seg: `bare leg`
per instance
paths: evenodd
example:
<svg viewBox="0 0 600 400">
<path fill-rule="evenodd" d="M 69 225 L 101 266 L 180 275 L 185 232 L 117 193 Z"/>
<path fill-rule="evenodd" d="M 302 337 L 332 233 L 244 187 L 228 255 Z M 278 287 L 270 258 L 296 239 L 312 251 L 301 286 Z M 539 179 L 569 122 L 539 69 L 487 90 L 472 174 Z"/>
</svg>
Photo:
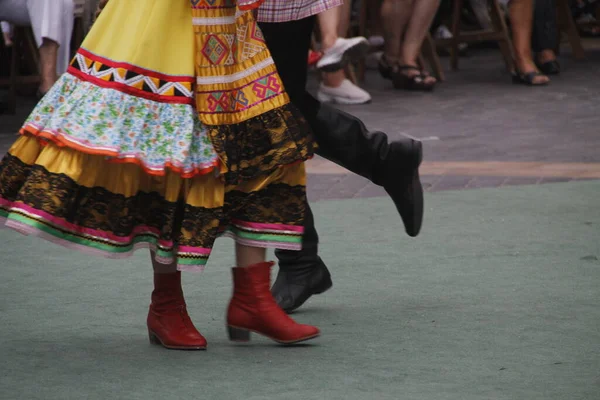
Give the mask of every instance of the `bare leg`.
<svg viewBox="0 0 600 400">
<path fill-rule="evenodd" d="M 418 57 L 421 52 L 422 45 L 426 35 L 434 18 L 441 0 L 419 0 L 414 3 L 402 45 L 401 56 L 401 61 L 402 65 L 418 66 Z M 429 84 L 437 82 L 434 77 L 428 76 L 424 81 Z M 413 70 L 405 70 L 406 74 L 409 76 L 418 74 L 420 72 Z"/>
<path fill-rule="evenodd" d="M 509 12 L 513 37 L 513 43 L 515 54 L 515 61 L 518 71 L 525 74 L 530 72 L 537 71 L 535 64 L 532 57 L 531 39 L 533 20 L 533 0 L 511 0 Z M 548 76 L 536 76 L 533 80 L 533 84 L 541 84 L 549 81 Z"/>
<path fill-rule="evenodd" d="M 544 63 L 554 61 L 557 59 L 556 54 L 553 49 L 546 49 L 541 51 L 540 51 L 537 56 L 538 57 L 538 61 L 543 64 Z"/>
<path fill-rule="evenodd" d="M 338 71 L 329 73 L 325 72 L 322 73 L 323 84 L 328 87 L 339 87 L 343 82 L 346 78 L 345 72 L 344 70 L 340 70 Z"/>
<path fill-rule="evenodd" d="M 236 255 L 236 265 L 239 267 L 246 267 L 254 265 L 265 262 L 266 258 L 266 249 L 257 247 L 251 247 L 243 245 L 236 243 L 235 247 Z"/>
<path fill-rule="evenodd" d="M 338 36 L 343 38 L 347 37 L 351 19 L 352 1 L 345 1 L 342 5 L 338 7 L 339 13 L 339 20 L 337 28 Z"/>
<path fill-rule="evenodd" d="M 57 80 L 57 62 L 59 45 L 55 41 L 44 38 L 42 44 L 39 49 L 41 69 L 41 76 L 40 93 L 46 93 Z"/>
<path fill-rule="evenodd" d="M 325 50 L 333 46 L 338 38 L 338 27 L 340 24 L 340 17 L 341 7 L 335 7 L 337 8 L 332 8 L 323 12 L 318 15 L 318 20 L 322 43 L 322 49 Z M 322 73 L 322 77 L 324 85 L 330 87 L 339 87 L 346 78 L 345 74 L 343 70 L 339 70 L 339 71 L 327 73 Z"/>
<path fill-rule="evenodd" d="M 327 10 L 318 14 L 318 20 L 321 37 L 322 47 L 323 50 L 326 50 L 333 46 L 338 38 L 338 29 L 340 18 L 340 11 L 339 7 L 335 7 Z"/>
<path fill-rule="evenodd" d="M 384 47 L 384 56 L 386 61 L 391 64 L 400 62 L 400 51 L 402 43 L 402 38 L 407 24 L 412 13 L 415 0 L 384 0 L 381 9 L 381 17 L 383 24 L 385 44 Z"/>
</svg>

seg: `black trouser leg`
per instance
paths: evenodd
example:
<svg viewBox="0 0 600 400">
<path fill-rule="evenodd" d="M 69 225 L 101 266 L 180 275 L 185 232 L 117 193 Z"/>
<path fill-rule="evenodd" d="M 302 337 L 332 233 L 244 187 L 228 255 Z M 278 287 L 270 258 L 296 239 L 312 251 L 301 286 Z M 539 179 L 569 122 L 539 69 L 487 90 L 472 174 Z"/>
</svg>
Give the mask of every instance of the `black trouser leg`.
<svg viewBox="0 0 600 400">
<path fill-rule="evenodd" d="M 364 177 L 378 185 L 383 185 L 385 181 L 385 174 L 388 169 L 387 162 L 390 151 L 389 141 L 386 133 L 378 131 L 369 131 L 361 120 L 354 116 L 329 105 L 321 103 L 310 94 L 305 91 L 302 111 L 314 132 L 316 140 L 319 145 L 317 153 L 321 156 L 335 163 L 356 174 Z"/>
<path fill-rule="evenodd" d="M 303 242 L 302 251 L 296 251 L 276 249 L 275 254 L 279 261 L 279 266 L 284 269 L 288 268 L 301 269 L 305 269 L 309 270 L 324 264 L 318 254 L 319 237 L 315 227 L 313 214 L 308 202 L 305 208 Z"/>
<path fill-rule="evenodd" d="M 312 129 L 319 147 L 317 153 L 352 172 L 364 177 L 380 185 L 384 184 L 382 176 L 386 169 L 385 161 L 389 151 L 388 136 L 383 132 L 369 132 L 361 120 L 356 117 L 331 106 L 321 103 L 305 90 L 308 70 L 307 57 L 315 18 L 308 18 L 304 20 L 273 24 L 261 24 L 261 28 L 287 92 L 293 104 L 302 112 Z M 294 46 L 290 45 L 289 38 L 294 37 Z"/>
<path fill-rule="evenodd" d="M 422 158 L 422 148 L 420 143 L 406 137 L 391 143 L 384 132 L 369 132 L 360 119 L 337 109 L 321 103 L 306 92 L 307 59 L 314 18 L 308 18 L 303 20 L 276 24 L 261 24 L 262 30 L 282 80 L 292 102 L 304 115 L 312 129 L 319 147 L 316 153 L 343 167 L 384 187 L 394 202 L 404 222 L 409 236 L 416 236 L 421 228 L 423 210 L 422 189 L 418 174 L 418 167 Z M 294 45 L 290 45 L 289 38 L 294 38 Z"/>
<path fill-rule="evenodd" d="M 308 70 L 308 54 L 311 42 L 311 37 L 315 21 L 315 17 L 310 17 L 302 20 L 279 23 L 263 23 L 259 24 L 286 91 L 290 97 L 292 103 L 303 112 L 303 97 L 306 89 Z"/>
<path fill-rule="evenodd" d="M 308 54 L 312 32 L 314 25 L 314 17 L 301 20 L 282 23 L 261 23 L 260 26 L 283 83 L 292 103 L 303 112 L 303 106 L 302 101 L 306 86 L 308 70 Z M 275 254 L 279 261 L 280 268 L 284 269 L 313 268 L 324 264 L 318 255 L 318 235 L 314 223 L 312 211 L 307 202 L 304 224 L 303 247 L 302 251 L 276 250 Z"/>
<path fill-rule="evenodd" d="M 422 190 L 418 177 L 418 171 L 413 167 L 407 174 L 402 171 L 402 159 L 417 159 L 417 168 L 421 155 L 420 144 L 415 145 L 411 142 L 406 146 L 399 142 L 388 144 L 387 135 L 381 132 L 370 134 L 359 119 L 334 108 L 322 105 L 305 91 L 308 69 L 308 53 L 315 17 L 302 20 L 273 24 L 260 24 L 265 39 L 291 102 L 302 112 L 309 123 L 321 148 L 317 153 L 356 173 L 384 186 L 394 201 L 400 213 L 410 235 L 414 236 L 419 232 L 422 216 Z M 280 269 L 272 290 L 278 304 L 287 312 L 299 307 L 312 295 L 322 293 L 330 288 L 332 284 L 329 272 L 318 255 L 318 238 L 311 209 L 307 203 L 304 224 L 303 249 L 299 252 L 280 250 L 275 252 L 279 262 Z M 390 173 L 395 177 L 393 181 L 384 176 Z M 420 205 L 421 212 L 414 204 Z M 416 214 L 417 222 L 412 221 Z"/>
<path fill-rule="evenodd" d="M 556 0 L 535 0 L 534 13 L 534 19 L 532 35 L 532 50 L 536 53 L 550 49 L 555 50 L 557 46 L 558 34 L 556 8 Z"/>
</svg>

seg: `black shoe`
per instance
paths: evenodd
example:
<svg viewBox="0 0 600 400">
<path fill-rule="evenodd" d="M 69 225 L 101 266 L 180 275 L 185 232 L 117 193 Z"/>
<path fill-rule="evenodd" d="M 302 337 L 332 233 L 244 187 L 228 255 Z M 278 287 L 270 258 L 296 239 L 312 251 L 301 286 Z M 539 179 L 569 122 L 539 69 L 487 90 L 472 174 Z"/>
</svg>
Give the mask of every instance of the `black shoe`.
<svg viewBox="0 0 600 400">
<path fill-rule="evenodd" d="M 422 161 L 423 155 L 422 142 L 409 138 L 399 141 L 395 141 L 389 144 L 389 153 L 386 162 L 386 170 L 381 184 L 392 199 L 404 223 L 406 232 L 409 236 L 414 237 L 418 235 L 421 229 L 422 225 L 424 210 L 424 204 L 423 189 L 419 175 L 419 167 Z"/>
<path fill-rule="evenodd" d="M 541 72 L 545 75 L 556 75 L 560 74 L 561 69 L 560 65 L 557 60 L 554 60 L 543 63 L 538 63 L 537 66 Z"/>
<path fill-rule="evenodd" d="M 330 274 L 327 268 L 322 261 L 317 265 L 311 265 L 299 268 L 296 266 L 292 269 L 280 269 L 271 291 L 278 305 L 285 311 L 289 313 L 303 305 L 312 295 L 320 294 L 326 291 L 332 287 L 332 282 Z"/>
<path fill-rule="evenodd" d="M 304 221 L 303 248 L 299 251 L 276 249 L 275 254 L 279 261 L 279 272 L 271 291 L 279 306 L 288 313 L 298 308 L 308 300 L 312 295 L 322 293 L 329 289 L 332 285 L 330 273 L 318 253 L 318 246 L 319 240 L 314 221 L 314 217 L 310 205 L 306 202 Z"/>
</svg>

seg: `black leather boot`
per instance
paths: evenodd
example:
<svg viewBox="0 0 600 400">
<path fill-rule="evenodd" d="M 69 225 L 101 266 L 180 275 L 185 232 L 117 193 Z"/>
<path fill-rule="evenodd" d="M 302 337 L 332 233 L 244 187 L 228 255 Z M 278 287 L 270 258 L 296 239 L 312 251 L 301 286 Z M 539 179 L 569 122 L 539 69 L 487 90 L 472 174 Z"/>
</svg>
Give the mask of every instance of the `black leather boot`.
<svg viewBox="0 0 600 400">
<path fill-rule="evenodd" d="M 313 295 L 322 293 L 331 288 L 332 284 L 330 273 L 322 260 L 318 255 L 318 235 L 315 228 L 313 214 L 307 203 L 304 224 L 303 247 L 302 251 L 276 250 L 275 254 L 279 261 L 279 272 L 271 290 L 274 297 L 279 306 L 288 313 L 301 306 Z"/>
<path fill-rule="evenodd" d="M 407 234 L 413 237 L 419 234 L 422 224 L 424 208 L 423 191 L 418 170 L 422 160 L 422 143 L 409 137 L 389 142 L 387 134 L 377 131 L 369 132 L 361 120 L 347 113 L 317 101 L 306 92 L 303 112 L 312 128 L 319 147 L 317 153 L 321 156 L 383 187 L 390 196 L 402 218 Z"/>
</svg>

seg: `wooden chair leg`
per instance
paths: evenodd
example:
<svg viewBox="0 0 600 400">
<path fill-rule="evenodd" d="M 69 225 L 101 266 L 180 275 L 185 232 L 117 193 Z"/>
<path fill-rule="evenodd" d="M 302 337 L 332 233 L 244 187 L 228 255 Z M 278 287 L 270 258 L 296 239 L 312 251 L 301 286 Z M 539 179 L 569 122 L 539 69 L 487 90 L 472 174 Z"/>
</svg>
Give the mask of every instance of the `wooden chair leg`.
<svg viewBox="0 0 600 400">
<path fill-rule="evenodd" d="M 445 81 L 445 75 L 442 67 L 434 40 L 430 34 L 428 33 L 423 43 L 422 53 L 427 60 L 428 60 L 432 70 L 433 74 L 439 82 Z"/>
<path fill-rule="evenodd" d="M 28 53 L 30 56 L 38 74 L 41 74 L 41 68 L 39 56 L 39 51 L 32 29 L 28 27 L 23 29 L 24 46 L 25 44 L 28 49 Z"/>
<path fill-rule="evenodd" d="M 368 15 L 369 1 L 367 0 L 361 0 L 361 6 L 359 16 L 359 33 L 358 31 L 359 36 L 366 36 L 367 32 Z M 364 59 L 358 63 L 358 78 L 361 82 L 365 82 L 366 72 L 366 63 Z"/>
<path fill-rule="evenodd" d="M 452 25 L 451 29 L 453 37 L 450 52 L 450 63 L 453 70 L 458 70 L 459 48 L 460 30 L 460 26 L 461 12 L 463 4 L 463 0 L 454 0 L 454 7 L 452 15 Z"/>
<path fill-rule="evenodd" d="M 572 16 L 569 5 L 567 0 L 557 0 L 557 14 L 559 21 L 559 26 L 562 26 L 566 32 L 575 58 L 579 60 L 585 59 L 585 52 L 582 45 L 577 26 Z"/>
<path fill-rule="evenodd" d="M 495 30 L 501 32 L 502 32 L 503 40 L 498 43 L 505 62 L 507 70 L 512 74 L 515 70 L 513 49 L 507 25 L 502 13 L 500 6 L 497 0 L 491 0 L 491 9 L 490 16 Z"/>
</svg>

